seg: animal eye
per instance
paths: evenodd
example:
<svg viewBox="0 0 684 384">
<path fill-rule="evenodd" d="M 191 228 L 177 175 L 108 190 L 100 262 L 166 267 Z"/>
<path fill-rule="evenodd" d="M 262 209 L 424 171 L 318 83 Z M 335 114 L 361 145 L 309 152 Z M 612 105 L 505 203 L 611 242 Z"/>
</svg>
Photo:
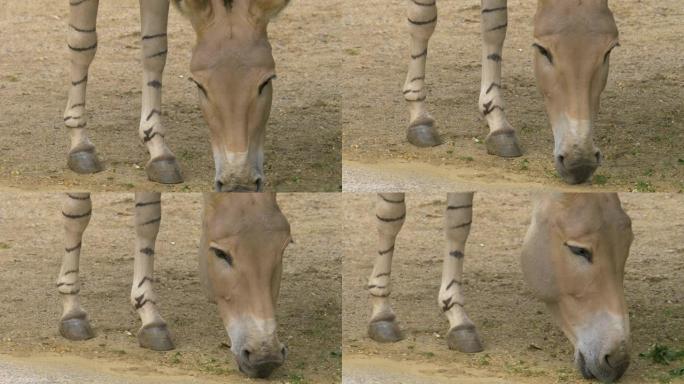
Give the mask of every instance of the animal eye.
<svg viewBox="0 0 684 384">
<path fill-rule="evenodd" d="M 538 49 L 539 52 L 548 59 L 551 64 L 553 64 L 553 58 L 550 52 L 545 48 L 535 43 L 534 42 L 533 46 Z"/>
<path fill-rule="evenodd" d="M 271 83 L 272 80 L 276 78 L 276 75 L 273 75 L 267 79 L 261 84 L 259 86 L 258 91 L 259 95 L 261 95 L 264 88 Z"/>
<path fill-rule="evenodd" d="M 565 242 L 565 246 L 575 255 L 585 258 L 588 262 L 592 262 L 592 255 L 591 251 L 585 248 L 577 246 L 570 245 L 566 243 Z"/>
<path fill-rule="evenodd" d="M 215 248 L 211 247 L 213 248 L 210 248 L 218 258 L 225 260 L 228 264 L 228 265 L 232 267 L 233 265 L 233 261 L 232 257 L 229 252 L 228 252 Z"/>
</svg>

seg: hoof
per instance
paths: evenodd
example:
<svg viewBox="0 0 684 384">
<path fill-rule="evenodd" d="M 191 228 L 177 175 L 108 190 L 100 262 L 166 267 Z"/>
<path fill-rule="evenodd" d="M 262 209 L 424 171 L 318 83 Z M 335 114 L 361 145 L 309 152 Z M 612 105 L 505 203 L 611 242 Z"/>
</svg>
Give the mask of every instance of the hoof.
<svg viewBox="0 0 684 384">
<path fill-rule="evenodd" d="M 150 160 L 146 166 L 146 170 L 149 180 L 155 182 L 165 184 L 176 184 L 184 182 L 181 174 L 179 165 L 174 157 L 168 157 L 166 158 L 161 158 Z"/>
<path fill-rule="evenodd" d="M 501 130 L 499 131 L 493 131 L 486 137 L 485 142 L 488 153 L 494 155 L 502 157 L 518 157 L 523 155 L 514 130 Z"/>
<path fill-rule="evenodd" d="M 69 153 L 67 162 L 68 168 L 79 174 L 90 174 L 99 172 L 104 169 L 98 158 L 94 147 L 90 147 L 81 149 L 77 148 L 73 151 Z"/>
<path fill-rule="evenodd" d="M 431 118 L 419 118 L 410 125 L 407 132 L 407 138 L 410 143 L 418 147 L 431 147 L 439 145 L 442 143 L 437 130 L 434 124 L 434 120 Z"/>
<path fill-rule="evenodd" d="M 449 349 L 456 350 L 466 353 L 474 353 L 483 351 L 483 347 L 474 325 L 470 324 L 466 324 L 452 328 L 447 335 L 447 342 Z"/>
<path fill-rule="evenodd" d="M 77 341 L 90 339 L 94 337 L 94 334 L 87 319 L 85 317 L 81 318 L 73 318 L 61 321 L 59 327 L 60 334 L 64 337 L 70 340 Z"/>
<path fill-rule="evenodd" d="M 371 322 L 368 327 L 368 334 L 370 338 L 378 342 L 388 343 L 389 342 L 396 342 L 402 340 L 403 336 L 400 330 L 396 321 L 385 321 L 381 321 Z"/>
<path fill-rule="evenodd" d="M 150 324 L 152 325 L 145 326 L 140 329 L 137 335 L 138 340 L 141 347 L 151 349 L 157 351 L 166 351 L 174 349 L 175 347 L 171 339 L 171 337 L 166 325 Z"/>
</svg>

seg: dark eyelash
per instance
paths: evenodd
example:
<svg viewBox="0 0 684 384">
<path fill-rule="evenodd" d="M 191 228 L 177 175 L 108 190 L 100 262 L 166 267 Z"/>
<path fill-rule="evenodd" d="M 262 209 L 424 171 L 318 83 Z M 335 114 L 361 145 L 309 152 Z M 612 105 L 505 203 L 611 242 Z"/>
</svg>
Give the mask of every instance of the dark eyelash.
<svg viewBox="0 0 684 384">
<path fill-rule="evenodd" d="M 564 245 L 568 247 L 571 252 L 576 255 L 584 258 L 589 262 L 591 263 L 593 258 L 591 251 L 585 248 L 570 245 L 566 243 Z"/>
<path fill-rule="evenodd" d="M 204 96 L 208 98 L 208 94 L 205 88 L 199 83 L 192 78 L 190 76 L 189 80 L 195 84 L 202 92 L 204 95 Z"/>
<path fill-rule="evenodd" d="M 552 65 L 553 63 L 553 58 L 551 54 L 547 49 L 543 47 L 538 44 L 534 43 L 533 46 L 539 50 L 539 52 L 547 58 Z"/>
<path fill-rule="evenodd" d="M 271 81 L 272 80 L 276 78 L 276 75 L 274 75 L 270 77 L 259 86 L 258 91 L 259 95 L 261 95 L 263 90 Z"/>
<path fill-rule="evenodd" d="M 229 252 L 226 252 L 222 250 L 212 247 L 209 249 L 212 250 L 216 256 L 217 257 L 224 260 L 228 263 L 228 265 L 232 267 L 233 265 L 233 259 Z"/>
</svg>

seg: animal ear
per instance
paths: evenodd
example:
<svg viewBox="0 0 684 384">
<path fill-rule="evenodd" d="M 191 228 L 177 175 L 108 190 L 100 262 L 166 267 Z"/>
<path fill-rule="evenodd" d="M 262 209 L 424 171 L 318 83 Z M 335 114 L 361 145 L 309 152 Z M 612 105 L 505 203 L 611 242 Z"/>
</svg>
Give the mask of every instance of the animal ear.
<svg viewBox="0 0 684 384">
<path fill-rule="evenodd" d="M 190 19 L 194 29 L 198 30 L 202 25 L 206 24 L 211 17 L 213 13 L 212 1 L 208 0 L 173 0 L 174 4 L 181 13 Z"/>
<path fill-rule="evenodd" d="M 264 21 L 266 22 L 277 15 L 283 9 L 289 4 L 290 0 L 256 0 L 251 2 L 249 10 L 251 15 L 260 21 Z"/>
</svg>

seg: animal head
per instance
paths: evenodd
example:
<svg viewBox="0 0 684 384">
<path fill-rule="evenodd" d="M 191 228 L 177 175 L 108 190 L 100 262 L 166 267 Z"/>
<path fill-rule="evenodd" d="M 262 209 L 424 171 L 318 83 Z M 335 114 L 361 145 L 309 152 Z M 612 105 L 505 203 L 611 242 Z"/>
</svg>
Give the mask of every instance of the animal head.
<svg viewBox="0 0 684 384">
<path fill-rule="evenodd" d="M 212 150 L 215 163 L 215 190 L 220 191 L 262 191 L 264 183 L 263 163 L 265 131 L 271 108 L 275 75 L 275 64 L 267 34 L 267 23 L 289 2 L 285 0 L 174 0 L 175 4 L 190 20 L 197 35 L 197 39 L 191 59 L 191 79 L 197 86 L 201 109 L 210 130 Z"/>
<path fill-rule="evenodd" d="M 525 279 L 535 295 L 547 304 L 553 316 L 575 348 L 575 360 L 577 367 L 586 378 L 596 378 L 602 381 L 613 381 L 620 378 L 629 365 L 629 318 L 624 296 L 623 278 L 625 264 L 633 237 L 630 218 L 623 212 L 616 194 L 559 194 L 545 197 L 537 205 L 523 246 L 522 267 Z"/>
<path fill-rule="evenodd" d="M 282 259 L 285 248 L 291 241 L 289 223 L 276 204 L 274 195 L 261 193 L 233 194 L 214 193 L 205 195 L 205 205 L 203 233 L 200 249 L 200 270 L 210 298 L 217 303 L 219 312 L 231 342 L 231 350 L 241 371 L 251 377 L 268 377 L 274 369 L 283 364 L 288 350 L 278 339 L 275 313 L 282 271 Z"/>
<path fill-rule="evenodd" d="M 534 23 L 534 67 L 538 86 L 543 96 L 553 132 L 555 144 L 554 149 L 555 165 L 559 174 L 567 183 L 576 184 L 587 181 L 601 162 L 601 153 L 594 143 L 594 122 L 599 109 L 600 96 L 605 87 L 609 70 L 610 52 L 619 45 L 617 27 L 605 0 L 586 0 L 581 2 L 561 0 L 540 1 Z"/>
</svg>

